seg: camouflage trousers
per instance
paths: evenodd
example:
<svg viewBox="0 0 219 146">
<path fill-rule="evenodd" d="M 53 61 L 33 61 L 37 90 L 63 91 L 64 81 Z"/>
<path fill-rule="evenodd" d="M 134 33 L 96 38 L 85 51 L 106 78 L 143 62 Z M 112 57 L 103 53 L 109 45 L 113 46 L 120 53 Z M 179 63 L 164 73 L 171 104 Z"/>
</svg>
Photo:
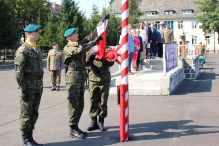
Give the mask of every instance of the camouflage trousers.
<svg viewBox="0 0 219 146">
<path fill-rule="evenodd" d="M 74 82 L 72 83 L 66 83 L 67 96 L 68 104 L 69 123 L 69 126 L 76 125 L 78 124 L 84 108 L 84 91 L 85 93 L 84 84 L 86 82 Z"/>
<path fill-rule="evenodd" d="M 98 115 L 99 115 L 100 118 L 105 118 L 107 115 L 107 102 L 109 94 L 109 90 L 110 82 L 100 82 L 90 81 L 89 86 L 90 105 L 90 110 L 89 115 L 92 119 L 93 118 Z"/>
<path fill-rule="evenodd" d="M 36 121 L 37 121 L 39 113 L 38 112 L 39 107 L 42 94 L 42 89 L 28 89 L 27 102 L 23 101 L 22 96 L 22 90 L 20 86 L 18 89 L 20 104 L 20 118 L 19 116 L 20 122 L 20 130 L 21 130 L 23 134 L 29 131 L 34 129 Z"/>
</svg>

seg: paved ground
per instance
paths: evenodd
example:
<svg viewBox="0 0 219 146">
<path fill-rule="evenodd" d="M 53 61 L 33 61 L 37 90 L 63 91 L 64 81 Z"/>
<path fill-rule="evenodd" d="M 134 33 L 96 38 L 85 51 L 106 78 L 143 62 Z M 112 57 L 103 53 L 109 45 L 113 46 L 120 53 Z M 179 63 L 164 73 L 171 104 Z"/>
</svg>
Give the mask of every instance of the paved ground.
<svg viewBox="0 0 219 146">
<path fill-rule="evenodd" d="M 142 146 L 219 146 L 219 88 L 219 64 L 218 62 L 219 54 L 208 54 L 208 58 L 207 63 L 204 67 L 196 80 L 192 81 L 184 81 L 180 84 L 172 95 L 168 96 L 130 96 L 130 119 L 130 136 L 129 141 L 123 143 L 119 141 L 119 105 L 117 105 L 117 99 L 116 95 L 110 95 L 108 102 L 108 116 L 105 121 L 105 125 L 108 131 L 102 132 L 96 131 L 90 132 L 86 140 L 76 140 L 69 137 L 69 133 L 67 107 L 66 92 L 65 88 L 64 71 L 62 75 L 61 89 L 59 92 L 55 91 L 50 91 L 51 87 L 49 72 L 45 68 L 44 83 L 44 91 L 41 102 L 40 109 L 40 114 L 34 132 L 34 137 L 37 141 L 42 143 L 47 146 L 76 146 L 80 145 L 89 146 L 115 145 Z M 22 143 L 18 120 L 19 114 L 19 103 L 17 89 L 17 84 L 14 77 L 14 66 L 9 64 L 7 65 L 0 65 L 0 146 L 16 146 Z M 89 109 L 89 102 L 88 91 L 86 87 L 85 98 L 85 107 L 80 122 L 79 126 L 83 131 L 91 123 L 88 115 Z M 113 72 L 118 67 L 113 67 Z"/>
</svg>

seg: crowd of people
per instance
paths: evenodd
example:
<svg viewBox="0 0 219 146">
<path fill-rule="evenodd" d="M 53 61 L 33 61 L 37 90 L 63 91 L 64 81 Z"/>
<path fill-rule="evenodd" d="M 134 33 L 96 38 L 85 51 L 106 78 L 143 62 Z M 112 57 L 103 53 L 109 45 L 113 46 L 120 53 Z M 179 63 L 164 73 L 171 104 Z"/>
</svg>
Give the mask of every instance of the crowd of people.
<svg viewBox="0 0 219 146">
<path fill-rule="evenodd" d="M 129 47 L 128 54 L 129 54 L 128 58 L 129 63 L 128 64 L 128 73 L 129 75 L 133 75 L 135 71 L 141 71 L 140 66 L 141 58 L 151 59 L 155 59 L 155 57 L 163 58 L 163 44 L 172 44 L 173 42 L 173 31 L 170 27 L 169 29 L 169 24 L 160 24 L 160 28 L 161 29 L 157 30 L 157 25 L 153 23 L 148 24 L 148 21 L 144 21 L 146 22 L 141 22 L 138 24 L 138 28 L 134 29 L 133 29 L 131 25 L 129 23 L 129 43 L 128 41 Z M 121 36 L 120 39 L 119 43 L 121 43 Z"/>
</svg>

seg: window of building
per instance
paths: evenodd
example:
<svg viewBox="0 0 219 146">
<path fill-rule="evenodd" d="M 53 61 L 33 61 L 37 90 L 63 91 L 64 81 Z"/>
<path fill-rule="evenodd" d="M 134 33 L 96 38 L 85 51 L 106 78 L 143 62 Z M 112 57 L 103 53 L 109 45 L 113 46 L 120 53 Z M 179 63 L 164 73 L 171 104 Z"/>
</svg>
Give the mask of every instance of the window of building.
<svg viewBox="0 0 219 146">
<path fill-rule="evenodd" d="M 183 14 L 192 14 L 192 10 L 183 10 Z"/>
<path fill-rule="evenodd" d="M 178 29 L 183 29 L 183 21 L 178 21 Z"/>
<path fill-rule="evenodd" d="M 123 15 L 120 13 L 115 13 L 115 17 L 121 17 Z"/>
<path fill-rule="evenodd" d="M 164 23 L 166 24 L 164 25 L 169 24 L 169 28 L 171 28 L 174 32 L 174 21 L 165 21 Z"/>
<path fill-rule="evenodd" d="M 192 22 L 192 26 L 193 30 L 195 28 L 197 28 L 196 22 Z"/>
<path fill-rule="evenodd" d="M 197 44 L 197 36 L 193 36 L 192 40 L 192 44 Z"/>
<path fill-rule="evenodd" d="M 155 23 L 157 26 L 157 30 L 160 29 L 160 21 L 156 21 Z"/>
<path fill-rule="evenodd" d="M 151 16 L 156 15 L 156 12 L 152 11 L 148 11 L 150 12 L 147 12 L 147 16 Z"/>
<path fill-rule="evenodd" d="M 206 36 L 207 44 L 210 44 L 210 37 L 208 36 Z"/>
<path fill-rule="evenodd" d="M 173 15 L 174 13 L 174 11 L 172 10 L 168 11 L 165 11 L 165 15 Z"/>
</svg>

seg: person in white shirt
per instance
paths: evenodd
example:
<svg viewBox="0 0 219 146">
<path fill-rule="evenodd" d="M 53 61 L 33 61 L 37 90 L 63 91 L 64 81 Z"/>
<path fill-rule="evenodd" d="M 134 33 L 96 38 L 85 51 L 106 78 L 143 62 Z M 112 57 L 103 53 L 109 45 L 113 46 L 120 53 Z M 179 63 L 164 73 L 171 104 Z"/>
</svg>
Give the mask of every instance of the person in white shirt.
<svg viewBox="0 0 219 146">
<path fill-rule="evenodd" d="M 147 40 L 148 36 L 148 35 L 145 30 L 143 26 L 143 22 L 140 22 L 138 26 L 138 29 L 140 32 L 139 36 L 142 37 L 143 51 L 143 57 L 147 56 L 146 55 L 146 51 L 145 46 L 148 42 L 148 38 Z"/>
</svg>

